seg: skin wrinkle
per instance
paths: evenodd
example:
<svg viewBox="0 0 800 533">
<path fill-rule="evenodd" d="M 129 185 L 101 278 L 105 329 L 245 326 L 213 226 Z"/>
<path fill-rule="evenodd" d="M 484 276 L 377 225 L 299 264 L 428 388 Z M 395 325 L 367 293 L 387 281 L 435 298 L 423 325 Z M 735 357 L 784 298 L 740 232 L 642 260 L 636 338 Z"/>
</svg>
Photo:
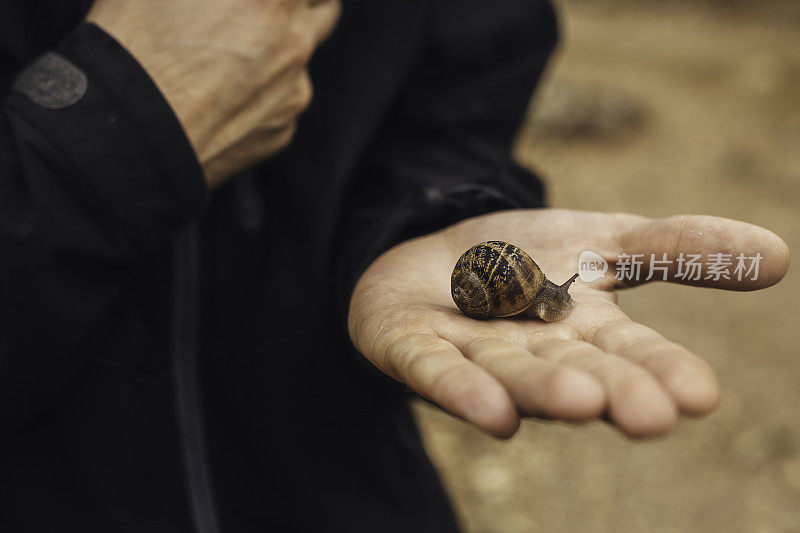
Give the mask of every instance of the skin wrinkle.
<svg viewBox="0 0 800 533">
<path fill-rule="evenodd" d="M 354 326 L 355 330 L 350 332 L 351 337 L 355 335 L 354 344 L 358 347 L 360 343 L 358 341 L 365 337 L 367 329 L 366 325 L 370 318 L 372 318 L 369 313 L 364 313 L 358 325 Z M 371 342 L 370 351 L 369 353 L 374 353 L 376 339 L 381 330 L 383 322 L 378 321 L 378 332 Z M 351 308 L 348 314 L 349 316 L 348 321 L 351 325 L 355 319 Z M 375 311 L 378 312 L 391 307 L 396 304 L 388 304 Z M 351 303 L 351 307 L 352 309 L 352 301 Z"/>
<path fill-rule="evenodd" d="M 227 127 L 218 128 L 209 133 L 209 136 L 198 143 L 198 152 L 205 154 L 203 162 L 209 162 L 219 159 L 224 158 L 225 154 L 238 147 L 238 141 L 243 137 L 242 124 L 247 124 L 246 132 L 254 132 L 262 125 L 266 125 L 268 130 L 279 130 L 285 127 L 298 116 L 304 107 L 290 103 L 297 95 L 303 92 L 296 87 L 301 87 L 303 83 L 304 69 L 298 72 L 293 65 L 287 64 L 284 69 L 280 69 L 273 74 L 277 83 L 287 83 L 288 79 L 296 79 L 295 88 L 289 95 L 285 95 L 274 104 L 279 102 L 277 113 L 268 102 L 274 101 L 274 92 L 261 88 L 259 92 L 251 91 L 249 98 L 230 110 L 230 116 L 239 119 L 227 121 Z M 254 114 L 250 108 L 255 102 L 261 111 Z M 252 98 L 253 94 L 261 97 Z"/>
<path fill-rule="evenodd" d="M 485 353 L 489 348 L 488 346 L 483 349 L 475 348 L 475 352 L 468 357 L 477 362 L 481 361 L 485 362 L 481 365 L 494 375 L 495 373 L 502 374 L 502 363 L 501 358 L 511 359 L 517 372 L 524 372 L 526 360 L 533 355 L 521 346 L 499 340 L 494 340 L 488 339 L 488 343 L 492 346 L 492 354 Z M 547 389 L 548 381 L 552 379 L 552 373 L 558 370 L 558 367 L 552 367 L 543 374 L 538 377 L 539 385 L 544 384 Z M 541 388 L 536 388 L 526 392 L 532 393 L 536 398 L 533 403 L 540 404 L 540 398 Z M 537 407 L 537 411 L 542 410 Z M 501 364 L 501 368 L 497 367 Z"/>
<path fill-rule="evenodd" d="M 385 367 L 394 370 L 396 376 L 408 376 L 401 371 L 411 362 L 403 359 L 412 359 L 416 357 L 424 355 L 426 352 L 420 349 L 415 350 L 413 349 L 403 357 L 403 350 L 397 351 L 399 347 L 417 337 L 423 335 L 428 335 L 431 333 L 424 331 L 412 331 L 403 334 L 389 342 L 385 348 L 376 352 L 382 354 L 378 358 L 381 364 L 380 368 Z M 396 357 L 391 357 L 397 353 L 401 354 L 400 361 L 395 361 Z M 377 336 L 376 343 L 380 340 Z"/>
<path fill-rule="evenodd" d="M 405 352 L 398 349 L 402 344 L 417 336 L 416 332 L 409 332 L 398 337 L 392 340 L 385 349 L 378 351 L 384 354 L 377 357 L 376 365 L 383 370 L 396 379 L 401 381 L 409 378 L 408 368 L 415 358 L 425 354 L 422 350 L 412 350 Z M 394 357 L 389 356 L 394 355 Z"/>
<path fill-rule="evenodd" d="M 538 408 L 538 412 L 542 412 L 549 418 L 566 419 L 577 422 L 589 420 L 597 416 L 604 410 L 607 403 L 606 392 L 602 384 L 597 381 L 595 377 L 579 369 L 565 366 L 554 366 L 543 375 L 541 390 L 535 391 L 537 405 L 541 404 Z M 576 377 L 593 381 L 601 394 L 595 403 L 594 408 L 587 408 L 586 398 L 581 398 L 580 402 L 584 404 L 579 406 L 585 411 L 579 411 L 576 415 L 572 387 L 575 383 Z M 570 407 L 574 410 L 567 416 L 565 411 L 570 403 L 574 404 Z M 548 409 L 548 404 L 554 407 Z"/>
<path fill-rule="evenodd" d="M 609 321 L 599 327 L 592 338 L 591 343 L 599 345 L 606 345 L 610 344 L 611 348 L 615 353 L 629 348 L 637 343 L 644 341 L 650 342 L 657 341 L 666 341 L 666 339 L 655 331 L 645 327 L 639 327 L 628 319 L 619 318 L 621 319 Z M 649 338 L 645 339 L 640 333 L 647 333 Z"/>
<path fill-rule="evenodd" d="M 615 317 L 600 321 L 588 327 L 583 334 L 583 339 L 587 342 L 595 344 L 597 336 L 601 330 L 613 324 L 626 324 L 630 320 L 626 317 Z"/>
<path fill-rule="evenodd" d="M 683 233 L 688 227 L 692 218 L 687 215 L 681 215 L 677 217 L 678 221 L 669 237 L 665 251 L 668 253 L 668 258 L 672 259 L 678 256 L 678 252 L 680 249 L 680 242 L 682 241 Z M 670 263 L 670 269 L 672 269 L 672 263 Z"/>
<path fill-rule="evenodd" d="M 468 359 L 472 360 L 476 352 L 479 351 L 476 347 L 477 344 L 488 342 L 490 343 L 493 341 L 493 337 L 484 336 L 480 336 L 475 338 L 474 338 L 466 343 L 463 352 Z"/>
<path fill-rule="evenodd" d="M 542 343 L 538 346 L 538 350 L 534 350 L 533 353 L 539 352 L 539 356 L 548 359 L 558 361 L 572 357 L 576 357 L 584 355 L 589 355 L 593 357 L 600 355 L 611 355 L 605 353 L 597 347 L 581 341 L 556 339 L 552 339 Z M 588 371 L 592 371 L 601 367 L 604 363 L 603 359 L 598 356 L 595 366 L 590 367 Z M 547 353 L 546 357 L 540 354 Z"/>
<path fill-rule="evenodd" d="M 555 325 L 562 331 L 564 331 L 564 334 L 560 336 L 566 340 L 581 340 L 582 336 L 578 329 L 569 323 L 564 323 Z"/>
<path fill-rule="evenodd" d="M 362 286 L 357 286 L 351 299 L 349 315 L 352 315 L 352 302 L 358 298 L 364 298 L 370 301 L 375 301 L 379 302 L 389 300 L 396 300 L 392 291 L 381 286 L 381 283 L 373 283 L 373 284 Z M 358 331 L 363 331 L 363 326 L 368 320 L 376 315 L 398 305 L 402 306 L 406 305 L 395 301 L 391 301 L 390 303 L 378 306 L 377 308 L 370 308 L 364 311 L 360 326 Z"/>
<path fill-rule="evenodd" d="M 442 389 L 448 389 L 445 385 L 453 381 L 454 377 L 456 377 L 460 374 L 472 374 L 473 370 L 468 367 L 461 365 L 451 365 L 442 370 L 439 371 L 434 374 L 428 388 L 430 392 L 429 396 L 438 396 L 442 391 Z M 414 361 L 425 362 L 423 358 L 417 358 L 409 362 L 409 371 L 410 373 Z M 418 373 L 412 374 L 408 375 L 419 375 Z"/>
<path fill-rule="evenodd" d="M 481 354 L 476 353 L 471 356 L 470 359 L 481 363 L 481 365 L 492 373 L 500 373 L 502 366 L 510 364 L 519 371 L 524 371 L 526 360 L 534 355 L 518 345 L 507 344 L 500 341 L 495 341 L 491 355 L 485 353 L 485 350 L 481 350 Z M 500 359 L 505 359 L 505 361 L 500 361 Z"/>
<path fill-rule="evenodd" d="M 454 232 L 454 228 L 457 228 L 457 224 L 456 226 L 448 228 L 447 230 L 440 232 L 444 239 L 448 249 L 451 253 L 451 255 L 457 258 L 461 255 L 458 250 L 458 248 L 455 243 L 453 234 Z"/>
</svg>

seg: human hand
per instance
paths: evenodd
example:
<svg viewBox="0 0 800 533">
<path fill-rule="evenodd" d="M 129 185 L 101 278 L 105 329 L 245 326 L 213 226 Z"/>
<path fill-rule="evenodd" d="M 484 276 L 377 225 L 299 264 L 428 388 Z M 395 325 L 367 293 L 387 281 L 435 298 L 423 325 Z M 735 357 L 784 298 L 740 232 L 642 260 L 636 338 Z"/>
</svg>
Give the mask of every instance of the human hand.
<svg viewBox="0 0 800 533">
<path fill-rule="evenodd" d="M 635 323 L 617 307 L 615 289 L 622 285 L 610 276 L 590 284 L 575 282 L 571 292 L 577 305 L 566 319 L 551 323 L 519 317 L 479 321 L 461 315 L 450 296 L 450 275 L 459 256 L 478 241 L 504 240 L 525 249 L 551 280 L 560 283 L 573 275 L 580 251 L 592 248 L 612 263 L 619 253 L 667 255 L 672 260 L 668 279 L 672 280 L 679 253 L 762 254 L 758 279 L 680 281 L 684 283 L 733 290 L 754 290 L 776 284 L 788 270 L 789 248 L 779 237 L 763 228 L 728 219 L 700 216 L 680 216 L 656 220 L 633 215 L 541 209 L 506 211 L 469 219 L 439 232 L 397 245 L 374 261 L 358 281 L 351 299 L 348 321 L 352 342 L 375 366 L 449 412 L 500 438 L 514 435 L 523 416 L 581 422 L 602 416 L 630 437 L 647 437 L 668 433 L 680 415 L 705 415 L 717 406 L 720 396 L 714 374 L 702 359 L 645 326 Z"/>
<path fill-rule="evenodd" d="M 335 0 L 96 0 L 87 18 L 118 40 L 146 70 L 170 104 L 185 130 L 203 167 L 210 186 L 215 186 L 237 171 L 276 152 L 288 144 L 294 132 L 296 117 L 310 104 L 312 89 L 306 66 L 315 48 L 333 30 L 341 5 Z"/>
</svg>

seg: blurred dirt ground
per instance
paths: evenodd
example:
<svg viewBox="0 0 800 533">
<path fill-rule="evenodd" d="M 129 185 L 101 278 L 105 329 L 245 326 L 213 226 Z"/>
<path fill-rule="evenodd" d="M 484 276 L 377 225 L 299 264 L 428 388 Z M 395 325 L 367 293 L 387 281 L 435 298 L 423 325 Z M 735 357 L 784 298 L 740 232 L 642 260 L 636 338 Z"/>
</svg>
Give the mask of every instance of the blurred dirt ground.
<svg viewBox="0 0 800 533">
<path fill-rule="evenodd" d="M 559 3 L 564 39 L 517 144 L 517 159 L 547 177 L 553 206 L 606 211 L 622 210 L 653 216 L 700 212 L 761 224 L 782 236 L 796 253 L 800 245 L 800 0 L 702 1 L 571 0 Z M 795 266 L 780 285 L 757 293 L 730 293 L 657 284 L 626 292 L 620 298 L 627 313 L 704 356 L 718 373 L 724 396 L 719 410 L 703 420 L 684 420 L 668 438 L 644 442 L 629 442 L 601 422 L 573 428 L 556 422 L 527 421 L 512 442 L 498 442 L 422 403 L 416 407 L 427 445 L 442 475 L 467 532 L 585 531 L 590 532 L 800 532 L 800 276 Z"/>
</svg>

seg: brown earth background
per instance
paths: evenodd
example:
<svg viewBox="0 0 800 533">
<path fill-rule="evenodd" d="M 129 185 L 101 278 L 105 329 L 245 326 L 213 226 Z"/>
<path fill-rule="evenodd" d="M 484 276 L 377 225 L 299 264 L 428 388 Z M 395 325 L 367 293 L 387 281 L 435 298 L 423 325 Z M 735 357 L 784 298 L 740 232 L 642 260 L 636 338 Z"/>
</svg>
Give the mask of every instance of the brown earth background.
<svg viewBox="0 0 800 533">
<path fill-rule="evenodd" d="M 734 218 L 765 226 L 782 236 L 796 253 L 800 245 L 800 0 L 701 1 L 565 0 L 557 3 L 564 37 L 519 137 L 515 152 L 517 160 L 547 177 L 551 205 L 578 209 L 632 212 L 655 217 L 684 213 L 699 213 Z M 737 293 L 655 284 L 621 293 L 620 302 L 628 314 L 705 357 L 716 371 L 724 391 L 718 411 L 702 420 L 683 420 L 667 438 L 641 442 L 628 441 L 602 422 L 575 427 L 556 422 L 527 421 L 511 442 L 499 442 L 425 404 L 415 406 L 428 449 L 440 471 L 467 532 L 585 531 L 590 532 L 800 532 L 800 274 L 793 267 L 780 285 L 755 293 Z"/>
</svg>

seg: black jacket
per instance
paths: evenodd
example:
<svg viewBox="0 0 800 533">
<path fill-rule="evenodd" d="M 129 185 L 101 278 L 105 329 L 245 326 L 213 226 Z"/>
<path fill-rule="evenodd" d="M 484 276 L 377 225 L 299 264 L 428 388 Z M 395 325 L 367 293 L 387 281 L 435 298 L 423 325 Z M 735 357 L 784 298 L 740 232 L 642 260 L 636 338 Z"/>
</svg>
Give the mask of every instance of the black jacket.
<svg viewBox="0 0 800 533">
<path fill-rule="evenodd" d="M 510 145 L 557 35 L 551 5 L 539 0 L 345 0 L 340 26 L 310 65 L 316 96 L 288 150 L 210 192 L 177 120 L 145 72 L 114 40 L 93 25 L 80 24 L 89 1 L 11 0 L 0 5 L 0 294 L 0 532 L 184 532 L 218 519 L 223 531 L 448 531 L 456 528 L 446 497 L 425 454 L 400 386 L 374 371 L 350 346 L 344 325 L 347 300 L 357 277 L 379 253 L 404 239 L 436 230 L 463 218 L 503 208 L 541 206 L 540 181 L 511 162 Z M 57 109 L 31 91 L 51 92 L 46 64 L 35 59 L 51 49 L 88 82 L 79 100 Z"/>
</svg>

